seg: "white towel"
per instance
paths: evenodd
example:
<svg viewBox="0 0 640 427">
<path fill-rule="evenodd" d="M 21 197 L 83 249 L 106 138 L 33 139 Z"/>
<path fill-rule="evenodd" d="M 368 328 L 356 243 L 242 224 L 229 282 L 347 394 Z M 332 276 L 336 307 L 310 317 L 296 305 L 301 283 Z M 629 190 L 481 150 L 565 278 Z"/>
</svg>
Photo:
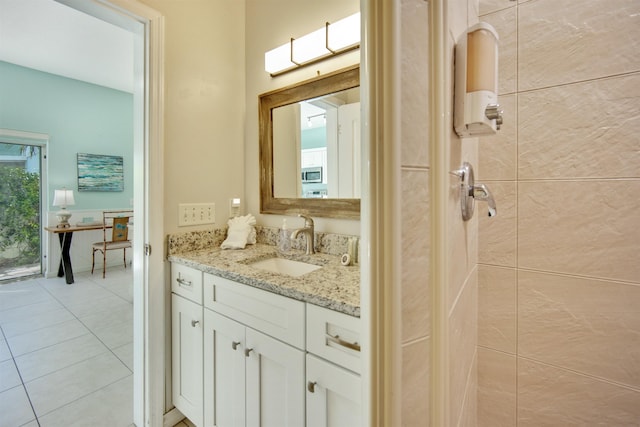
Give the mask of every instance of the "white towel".
<svg viewBox="0 0 640 427">
<path fill-rule="evenodd" d="M 255 243 L 255 232 L 254 226 L 256 222 L 255 218 L 251 213 L 244 216 L 231 218 L 228 222 L 228 233 L 227 237 L 220 247 L 223 249 L 244 249 L 247 243 Z M 253 238 L 252 238 L 251 234 L 254 234 Z M 253 240 L 250 242 L 247 240 Z"/>
</svg>

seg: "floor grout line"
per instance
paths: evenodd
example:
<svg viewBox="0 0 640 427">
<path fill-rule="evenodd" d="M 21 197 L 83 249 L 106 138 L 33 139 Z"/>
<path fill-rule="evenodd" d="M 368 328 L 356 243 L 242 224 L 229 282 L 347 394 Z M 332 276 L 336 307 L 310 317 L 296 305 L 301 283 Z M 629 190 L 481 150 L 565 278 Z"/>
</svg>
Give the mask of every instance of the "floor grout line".
<svg viewBox="0 0 640 427">
<path fill-rule="evenodd" d="M 51 298 L 62 306 L 59 308 L 67 311 L 73 318 L 64 321 L 58 322 L 20 334 L 12 336 L 11 338 L 38 331 L 47 327 L 56 326 L 72 320 L 78 321 L 87 331 L 87 333 L 60 341 L 23 354 L 28 354 L 76 339 L 82 336 L 90 334 L 94 337 L 104 346 L 105 350 L 89 358 L 78 361 L 72 364 L 55 370 L 37 378 L 32 379 L 29 383 L 35 380 L 100 356 L 109 353 L 119 361 L 126 369 L 128 374 L 122 377 L 116 379 L 101 387 L 49 411 L 41 416 L 41 417 L 54 412 L 71 404 L 96 393 L 124 379 L 129 377 L 133 374 L 132 370 L 125 362 L 114 350 L 121 348 L 132 343 L 133 341 L 117 345 L 113 349 L 109 346 L 77 315 L 69 308 L 68 304 L 55 294 L 55 291 L 47 287 L 45 281 L 49 280 L 42 277 L 29 279 Z M 9 342 L 1 324 L 0 329 L 1 336 L 7 346 L 11 359 L 18 374 L 21 384 L 15 387 L 22 387 L 26 395 L 36 424 L 40 427 L 40 421 L 22 375 L 19 368 Z M 132 311 L 133 307 L 133 303 L 107 285 L 95 282 L 91 276 L 81 274 L 76 276 L 79 280 L 84 280 L 104 290 L 130 304 Z M 15 306 L 7 310 L 16 309 L 24 309 L 28 311 L 28 307 L 36 303 Z M 130 273 L 122 276 L 122 279 L 132 283 L 132 278 Z M 114 283 L 119 282 L 120 278 L 110 279 L 109 283 Z M 110 313 L 112 310 L 104 310 L 104 314 Z M 17 280 L 14 282 L 23 282 L 26 280 Z M 3 283 L 3 285 L 10 285 L 10 283 Z M 28 424 L 33 422 L 33 420 L 26 423 Z"/>
<path fill-rule="evenodd" d="M 20 386 L 23 388 L 28 401 L 36 423 L 40 426 L 40 424 L 32 401 L 26 388 L 24 380 L 20 371 L 18 367 L 14 356 L 4 331 L 0 325 L 0 332 L 4 340 L 7 347 L 13 363 L 21 383 L 18 387 Z"/>
</svg>

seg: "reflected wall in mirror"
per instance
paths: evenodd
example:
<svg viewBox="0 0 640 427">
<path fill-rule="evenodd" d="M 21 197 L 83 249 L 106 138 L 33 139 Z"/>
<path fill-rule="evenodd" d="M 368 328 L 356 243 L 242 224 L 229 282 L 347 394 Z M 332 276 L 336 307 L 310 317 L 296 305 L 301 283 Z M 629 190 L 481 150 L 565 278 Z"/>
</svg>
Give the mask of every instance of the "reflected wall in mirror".
<svg viewBox="0 0 640 427">
<path fill-rule="evenodd" d="M 360 208 L 360 121 L 359 66 L 354 66 L 333 73 L 260 95 L 259 104 L 261 213 L 287 214 L 302 212 L 317 216 L 339 218 L 359 218 Z"/>
<path fill-rule="evenodd" d="M 360 198 L 360 102 L 359 87 L 357 87 L 272 109 L 274 181 L 274 197 L 279 198 Z"/>
</svg>

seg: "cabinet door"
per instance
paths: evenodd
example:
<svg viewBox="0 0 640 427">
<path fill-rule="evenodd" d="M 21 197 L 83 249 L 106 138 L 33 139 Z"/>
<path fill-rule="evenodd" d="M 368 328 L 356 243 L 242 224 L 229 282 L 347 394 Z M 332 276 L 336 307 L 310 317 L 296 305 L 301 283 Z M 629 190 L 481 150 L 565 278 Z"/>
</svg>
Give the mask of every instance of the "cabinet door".
<svg viewBox="0 0 640 427">
<path fill-rule="evenodd" d="M 244 353 L 245 333 L 245 326 L 225 317 L 206 309 L 204 309 L 204 411 L 205 427 L 232 427 L 245 425 L 245 357 Z"/>
<path fill-rule="evenodd" d="M 173 404 L 188 418 L 197 426 L 203 426 L 203 351 L 202 306 L 172 293 L 172 390 Z"/>
<path fill-rule="evenodd" d="M 361 425 L 361 381 L 360 376 L 338 366 L 308 354 L 306 362 L 307 380 L 306 402 L 307 408 L 307 427 L 357 427 Z"/>
<path fill-rule="evenodd" d="M 304 426 L 304 352 L 251 329 L 247 327 L 246 334 L 246 344 L 248 353 L 246 374 L 247 422 L 247 427 L 297 427 Z"/>
</svg>

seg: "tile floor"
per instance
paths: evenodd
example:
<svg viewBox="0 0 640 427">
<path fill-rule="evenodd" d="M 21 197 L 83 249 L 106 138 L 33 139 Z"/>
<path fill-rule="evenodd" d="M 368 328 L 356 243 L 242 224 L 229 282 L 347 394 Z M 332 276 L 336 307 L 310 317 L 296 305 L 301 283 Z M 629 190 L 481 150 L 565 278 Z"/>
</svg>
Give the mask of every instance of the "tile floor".
<svg viewBox="0 0 640 427">
<path fill-rule="evenodd" d="M 39 278 L 9 283 L 0 285 L 0 427 L 37 426 L 66 427 L 70 426 L 113 427 L 132 426 L 132 356 L 133 348 L 132 325 L 132 284 L 131 269 L 120 268 L 107 269 L 106 279 L 102 279 L 101 274 L 76 273 L 74 285 L 67 285 L 62 278 Z"/>
</svg>

